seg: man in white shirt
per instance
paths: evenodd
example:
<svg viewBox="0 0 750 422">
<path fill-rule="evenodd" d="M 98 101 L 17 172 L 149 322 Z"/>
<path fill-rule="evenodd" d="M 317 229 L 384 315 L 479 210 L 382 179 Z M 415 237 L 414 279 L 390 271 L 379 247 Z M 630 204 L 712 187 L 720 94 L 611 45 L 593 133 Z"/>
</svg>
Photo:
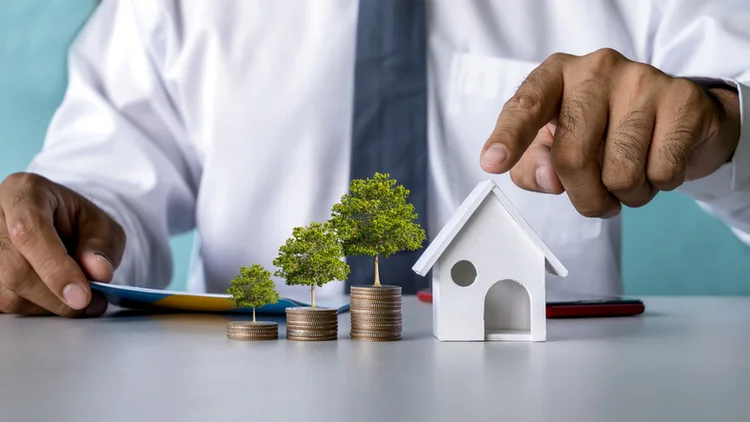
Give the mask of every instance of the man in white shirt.
<svg viewBox="0 0 750 422">
<path fill-rule="evenodd" d="M 580 292 L 619 294 L 620 207 L 646 205 L 660 190 L 682 189 L 750 244 L 750 41 L 750 7 L 746 1 L 661 0 L 577 1 L 472 1 L 326 0 L 161 1 L 109 0 L 102 2 L 70 51 L 68 91 L 50 126 L 44 148 L 25 173 L 8 177 L 0 188 L 0 312 L 21 314 L 100 315 L 106 305 L 89 290 L 86 279 L 161 288 L 171 280 L 170 235 L 197 228 L 199 244 L 188 287 L 195 292 L 223 292 L 241 266 L 256 262 L 268 267 L 293 227 L 327 219 L 354 174 L 393 165 L 425 213 L 428 238 L 433 237 L 477 182 L 492 177 L 571 272 L 565 282 Z M 421 281 L 402 266 L 400 272 L 380 272 L 384 283 L 403 285 L 412 292 Z M 331 283 L 315 293 L 323 297 L 344 293 L 343 283 Z M 297 290 L 278 283 L 281 295 Z"/>
</svg>

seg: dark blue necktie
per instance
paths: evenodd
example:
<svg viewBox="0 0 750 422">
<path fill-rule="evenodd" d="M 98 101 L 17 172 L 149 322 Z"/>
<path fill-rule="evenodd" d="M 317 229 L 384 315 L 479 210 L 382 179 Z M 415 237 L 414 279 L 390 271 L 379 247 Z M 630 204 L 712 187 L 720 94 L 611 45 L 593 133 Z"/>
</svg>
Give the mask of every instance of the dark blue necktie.
<svg viewBox="0 0 750 422">
<path fill-rule="evenodd" d="M 419 215 L 417 222 L 425 229 L 427 220 L 427 60 L 425 0 L 360 0 L 356 47 L 353 125 L 351 152 L 351 179 L 364 179 L 373 176 L 375 172 L 388 173 L 411 192 L 409 199 Z M 428 279 L 414 273 L 411 268 L 424 250 L 400 252 L 385 259 L 379 258 L 380 283 L 401 286 L 403 294 L 412 294 L 428 285 Z M 372 284 L 374 279 L 374 257 L 347 257 L 351 270 L 348 285 L 361 285 Z"/>
</svg>

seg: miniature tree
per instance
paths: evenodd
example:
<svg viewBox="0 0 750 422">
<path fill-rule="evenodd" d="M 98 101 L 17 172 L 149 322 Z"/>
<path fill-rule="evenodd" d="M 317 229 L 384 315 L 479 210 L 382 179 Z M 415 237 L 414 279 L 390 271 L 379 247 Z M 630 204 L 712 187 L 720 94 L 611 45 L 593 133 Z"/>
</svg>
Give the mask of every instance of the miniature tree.
<svg viewBox="0 0 750 422">
<path fill-rule="evenodd" d="M 275 284 L 271 277 L 271 272 L 265 269 L 259 264 L 254 264 L 249 267 L 241 267 L 240 273 L 231 280 L 230 286 L 227 291 L 234 303 L 239 307 L 253 307 L 253 324 L 256 320 L 255 309 L 264 305 L 277 303 L 280 297 L 275 290 Z"/>
<path fill-rule="evenodd" d="M 374 256 L 375 270 L 374 286 L 381 286 L 379 274 L 378 256 L 388 257 L 402 250 L 415 250 L 421 247 L 426 237 L 425 232 L 415 221 L 418 216 L 415 212 L 414 206 L 407 201 L 409 190 L 392 179 L 389 174 L 375 173 L 374 177 L 364 180 L 358 179 L 351 181 L 348 193 L 342 196 L 341 201 L 333 206 L 330 223 L 342 243 L 345 255 L 361 255 Z"/>
<path fill-rule="evenodd" d="M 294 227 L 292 236 L 279 249 L 279 254 L 273 263 L 278 269 L 275 275 L 285 279 L 287 285 L 309 285 L 311 290 L 311 307 L 316 308 L 314 290 L 315 286 L 321 287 L 328 282 L 335 280 L 345 280 L 349 273 L 349 267 L 345 261 L 342 247 L 334 233 L 327 224 L 315 222 L 306 227 Z"/>
</svg>

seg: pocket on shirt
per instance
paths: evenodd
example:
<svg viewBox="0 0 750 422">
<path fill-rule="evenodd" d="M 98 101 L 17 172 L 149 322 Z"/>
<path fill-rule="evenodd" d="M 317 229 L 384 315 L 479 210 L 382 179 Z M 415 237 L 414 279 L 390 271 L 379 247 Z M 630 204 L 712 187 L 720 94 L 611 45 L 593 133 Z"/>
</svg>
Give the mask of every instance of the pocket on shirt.
<svg viewBox="0 0 750 422">
<path fill-rule="evenodd" d="M 469 53 L 458 53 L 453 56 L 451 64 L 450 81 L 447 96 L 449 114 L 482 113 L 489 108 L 498 113 L 506 101 L 511 98 L 517 89 L 525 79 L 540 63 L 521 60 Z"/>
<path fill-rule="evenodd" d="M 468 53 L 456 53 L 452 59 L 448 86 L 444 96 L 444 127 L 449 143 L 454 143 L 454 150 L 466 150 L 471 153 L 462 159 L 466 174 L 470 174 L 473 180 L 467 180 L 467 185 L 488 179 L 487 174 L 477 168 L 476 153 L 492 131 L 502 107 L 513 95 L 526 78 L 541 63 L 501 57 Z M 509 174 L 491 177 L 506 194 L 544 241 L 553 244 L 566 244 L 577 243 L 601 236 L 602 224 L 601 219 L 584 217 L 575 210 L 566 194 L 557 196 L 534 193 L 520 189 L 510 179 Z"/>
</svg>

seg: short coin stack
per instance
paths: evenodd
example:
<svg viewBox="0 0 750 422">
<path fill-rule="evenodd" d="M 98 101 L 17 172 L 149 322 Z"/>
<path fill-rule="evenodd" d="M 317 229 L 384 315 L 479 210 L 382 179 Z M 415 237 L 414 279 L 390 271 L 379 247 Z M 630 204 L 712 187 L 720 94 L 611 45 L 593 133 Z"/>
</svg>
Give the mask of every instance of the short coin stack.
<svg viewBox="0 0 750 422">
<path fill-rule="evenodd" d="M 307 341 L 325 341 L 336 340 L 338 336 L 338 312 L 336 309 L 304 307 L 292 307 L 286 309 L 286 337 L 288 340 Z"/>
<path fill-rule="evenodd" d="M 351 338 L 355 340 L 372 341 L 396 341 L 401 340 L 402 324 L 401 304 L 402 300 L 402 289 L 398 286 L 352 286 L 350 292 Z"/>
<path fill-rule="evenodd" d="M 251 341 L 272 340 L 278 339 L 278 324 L 274 322 L 259 321 L 257 322 L 229 322 L 227 326 L 227 338 L 231 340 Z"/>
</svg>

